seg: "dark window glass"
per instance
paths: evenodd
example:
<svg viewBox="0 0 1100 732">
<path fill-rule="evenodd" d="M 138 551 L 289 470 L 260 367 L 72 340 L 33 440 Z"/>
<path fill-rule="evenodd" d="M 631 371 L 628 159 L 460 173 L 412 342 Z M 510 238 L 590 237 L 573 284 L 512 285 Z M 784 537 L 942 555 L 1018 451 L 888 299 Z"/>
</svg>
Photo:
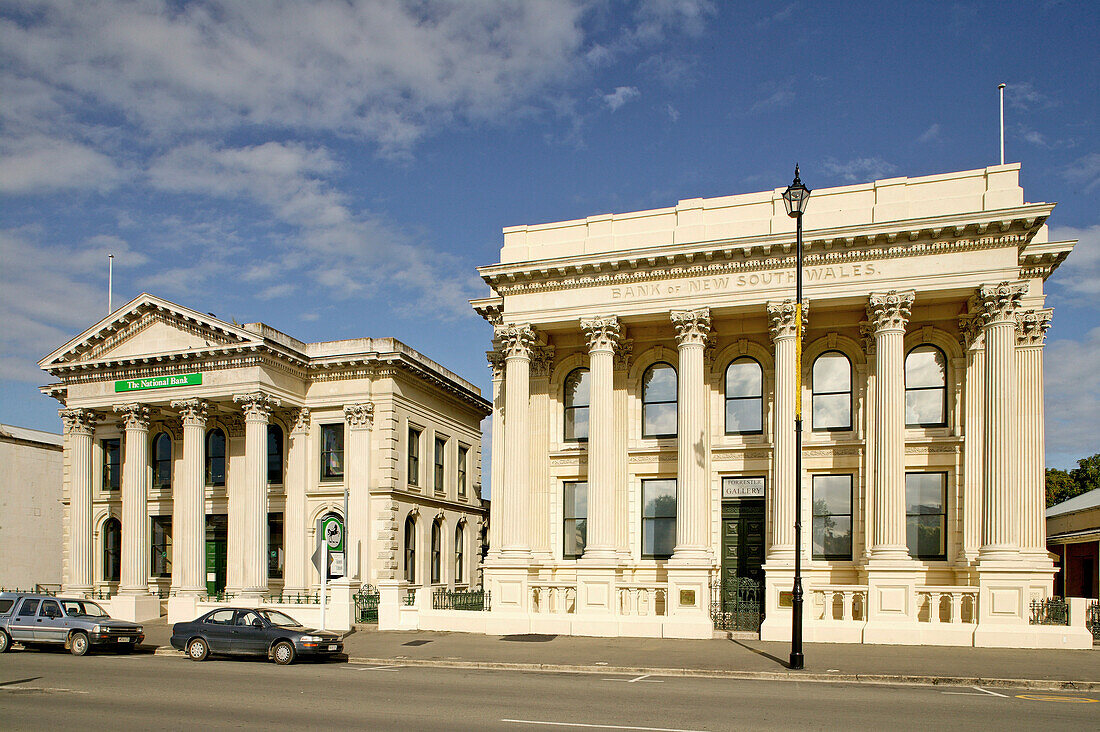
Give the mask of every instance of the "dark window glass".
<svg viewBox="0 0 1100 732">
<path fill-rule="evenodd" d="M 407 460 L 407 468 L 408 484 L 414 486 L 419 486 L 419 459 L 421 431 L 414 428 L 410 427 L 408 431 Z"/>
<path fill-rule="evenodd" d="M 850 430 L 852 426 L 852 386 L 851 363 L 845 355 L 837 351 L 829 351 L 818 357 L 814 364 L 812 374 L 812 419 L 813 431 L 835 431 Z"/>
<path fill-rule="evenodd" d="M 454 540 L 455 542 L 455 573 L 454 578 L 455 584 L 465 584 L 464 577 L 464 564 L 465 546 L 464 525 L 460 524 L 456 527 Z"/>
<path fill-rule="evenodd" d="M 215 428 L 208 431 L 206 435 L 206 467 L 205 484 L 211 486 L 226 486 L 226 440 L 224 432 L 219 428 Z"/>
<path fill-rule="evenodd" d="M 119 490 L 121 483 L 121 440 L 117 438 L 101 440 L 101 444 L 103 452 L 103 490 Z"/>
<path fill-rule="evenodd" d="M 410 584 L 415 584 L 416 580 L 416 526 L 413 518 L 410 516 L 406 518 L 404 526 L 405 548 L 404 554 L 405 564 L 405 580 Z"/>
<path fill-rule="evenodd" d="M 937 347 L 925 344 L 917 347 L 910 351 L 905 360 L 905 421 L 907 427 L 939 427 L 947 425 L 946 357 Z"/>
<path fill-rule="evenodd" d="M 172 516 L 152 516 L 151 556 L 151 575 L 159 577 L 170 577 L 172 562 Z"/>
<path fill-rule="evenodd" d="M 282 578 L 284 557 L 283 542 L 283 530 L 284 522 L 282 513 L 268 513 L 268 578 Z"/>
<path fill-rule="evenodd" d="M 643 556 L 650 558 L 668 558 L 673 554 L 676 538 L 676 480 L 672 479 L 642 480 L 642 492 L 643 510 L 642 514 Z"/>
<path fill-rule="evenodd" d="M 464 498 L 467 494 L 467 468 L 468 448 L 463 447 L 459 447 L 458 452 L 457 481 L 458 495 Z"/>
<path fill-rule="evenodd" d="M 725 434 L 760 434 L 762 430 L 763 402 L 763 375 L 761 365 L 752 358 L 742 357 L 733 361 L 726 370 L 725 389 Z"/>
<path fill-rule="evenodd" d="M 814 475 L 813 480 L 813 521 L 812 528 L 813 558 L 818 559 L 852 559 L 852 475 Z"/>
<path fill-rule="evenodd" d="M 344 475 L 344 424 L 338 424 L 321 425 L 321 480 L 341 480 Z"/>
<path fill-rule="evenodd" d="M 946 473 L 907 473 L 905 479 L 906 501 L 906 528 L 907 548 L 912 558 L 919 559 L 946 559 Z"/>
<path fill-rule="evenodd" d="M 17 615 L 23 617 L 32 617 L 36 614 L 40 600 L 36 599 L 28 599 L 23 600 Z"/>
<path fill-rule="evenodd" d="M 275 424 L 269 424 L 267 434 L 267 480 L 269 484 L 278 485 L 283 484 L 283 432 L 280 426 Z"/>
<path fill-rule="evenodd" d="M 121 525 L 118 519 L 110 518 L 103 524 L 103 580 L 110 582 L 118 582 L 120 578 L 121 538 Z"/>
<path fill-rule="evenodd" d="M 584 441 L 588 439 L 590 396 L 590 386 L 589 369 L 580 368 L 572 371 L 566 378 L 563 389 L 564 419 L 563 439 L 569 441 Z"/>
<path fill-rule="evenodd" d="M 39 611 L 39 615 L 44 618 L 61 618 L 63 615 L 60 605 L 54 600 L 43 600 Z"/>
<path fill-rule="evenodd" d="M 586 542 L 587 497 L 587 482 L 566 482 L 563 486 L 564 505 L 563 510 L 563 531 L 564 539 L 563 556 L 568 559 L 576 559 L 583 555 Z"/>
<path fill-rule="evenodd" d="M 660 362 L 648 367 L 643 376 L 643 404 L 642 408 L 643 430 L 642 437 L 674 437 L 677 433 L 677 377 L 675 369 L 668 363 Z"/>
<path fill-rule="evenodd" d="M 436 437 L 434 441 L 434 475 L 433 486 L 435 491 L 439 493 L 445 492 L 445 455 L 447 442 L 445 438 Z"/>
<path fill-rule="evenodd" d="M 437 584 L 441 582 L 441 562 L 442 548 L 441 544 L 442 526 L 441 521 L 437 520 L 433 522 L 431 533 L 430 579 L 431 584 Z"/>
<path fill-rule="evenodd" d="M 153 488 L 166 489 L 171 487 L 172 477 L 172 442 L 170 437 L 167 433 L 161 432 L 154 437 L 153 444 L 153 455 L 152 472 Z"/>
</svg>

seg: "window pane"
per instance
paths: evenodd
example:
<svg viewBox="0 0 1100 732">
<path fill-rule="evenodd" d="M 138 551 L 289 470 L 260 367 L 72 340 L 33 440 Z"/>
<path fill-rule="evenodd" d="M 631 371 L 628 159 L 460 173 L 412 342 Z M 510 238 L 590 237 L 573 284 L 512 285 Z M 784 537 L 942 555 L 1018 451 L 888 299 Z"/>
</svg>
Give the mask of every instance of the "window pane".
<svg viewBox="0 0 1100 732">
<path fill-rule="evenodd" d="M 813 520 L 814 524 L 814 555 L 833 558 L 850 558 L 852 537 L 851 532 L 851 516 L 815 516 Z"/>
<path fill-rule="evenodd" d="M 586 519 L 569 519 L 564 522 L 564 556 L 571 558 L 579 557 L 583 554 L 586 543 Z"/>
<path fill-rule="evenodd" d="M 267 463 L 268 479 L 269 483 L 278 485 L 283 482 L 282 468 L 283 466 L 283 460 L 282 429 L 277 425 L 268 425 L 268 459 Z"/>
<path fill-rule="evenodd" d="M 946 385 L 946 373 L 945 358 L 943 354 L 938 348 L 928 345 L 922 345 L 912 350 L 905 359 L 905 384 L 907 388 L 922 387 L 941 387 Z"/>
<path fill-rule="evenodd" d="M 945 556 L 945 517 L 941 515 L 909 515 L 907 519 L 907 546 L 911 555 L 915 558 L 939 558 Z"/>
<path fill-rule="evenodd" d="M 658 557 L 666 557 L 672 555 L 675 545 L 675 518 L 662 518 L 660 519 L 645 519 L 643 525 L 643 554 Z"/>
<path fill-rule="evenodd" d="M 740 358 L 731 363 L 726 372 L 726 397 L 746 397 L 751 396 L 756 397 L 762 395 L 762 370 L 758 363 L 750 358 Z"/>
<path fill-rule="evenodd" d="M 322 466 L 322 478 L 329 479 L 343 478 L 344 472 L 343 462 L 344 440 L 344 432 L 342 423 L 332 425 L 322 425 L 322 452 L 321 456 Z"/>
<path fill-rule="evenodd" d="M 565 408 L 564 440 L 580 440 L 587 439 L 589 435 L 588 425 L 589 423 L 589 407 Z"/>
<path fill-rule="evenodd" d="M 677 406 L 674 402 L 664 404 L 647 404 L 643 406 L 643 436 L 649 437 L 662 436 L 675 436 L 677 432 Z"/>
<path fill-rule="evenodd" d="M 643 480 L 642 484 L 643 488 L 643 516 L 647 518 L 652 517 L 676 517 L 676 480 Z"/>
<path fill-rule="evenodd" d="M 762 400 L 758 398 L 743 399 L 727 400 L 726 405 L 726 433 L 762 432 Z"/>
<path fill-rule="evenodd" d="M 585 518 L 587 515 L 587 482 L 568 482 L 563 485 L 564 491 L 564 516 L 567 518 Z"/>
<path fill-rule="evenodd" d="M 663 363 L 653 365 L 646 371 L 643 383 L 643 401 L 650 402 L 669 401 L 674 402 L 677 398 L 677 385 L 675 369 L 671 365 Z"/>
<path fill-rule="evenodd" d="M 586 369 L 576 369 L 569 374 L 564 385 L 564 403 L 567 407 L 572 406 L 586 406 L 590 405 L 590 384 L 589 371 Z"/>
<path fill-rule="evenodd" d="M 819 475 L 813 477 L 813 511 L 814 515 L 833 514 L 851 514 L 851 497 L 852 487 L 851 476 L 846 475 L 824 476 Z"/>
<path fill-rule="evenodd" d="M 812 375 L 812 384 L 814 393 L 851 391 L 851 371 L 850 364 L 846 356 L 838 352 L 832 351 L 821 355 L 815 362 Z"/>
<path fill-rule="evenodd" d="M 944 473 L 907 473 L 906 478 L 906 514 L 944 514 L 944 499 L 945 477 Z"/>
<path fill-rule="evenodd" d="M 907 389 L 905 393 L 905 421 L 907 426 L 929 426 L 942 425 L 946 424 L 945 401 L 945 389 L 923 389 L 917 390 Z"/>
<path fill-rule="evenodd" d="M 845 429 L 851 429 L 851 399 L 850 394 L 822 395 L 815 394 L 813 398 L 813 407 L 812 424 L 814 430 Z"/>
</svg>

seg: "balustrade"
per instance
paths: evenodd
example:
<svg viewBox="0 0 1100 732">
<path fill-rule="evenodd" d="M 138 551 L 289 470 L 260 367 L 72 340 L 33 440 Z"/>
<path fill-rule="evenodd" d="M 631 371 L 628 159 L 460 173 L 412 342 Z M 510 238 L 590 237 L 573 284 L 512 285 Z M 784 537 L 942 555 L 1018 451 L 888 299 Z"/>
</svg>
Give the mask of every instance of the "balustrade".
<svg viewBox="0 0 1100 732">
<path fill-rule="evenodd" d="M 668 606 L 668 591 L 666 585 L 642 584 L 630 584 L 628 585 L 619 585 L 617 589 L 619 600 L 619 614 L 626 616 L 667 616 Z"/>
<path fill-rule="evenodd" d="M 977 605 L 979 588 L 960 586 L 920 586 L 916 588 L 917 602 L 917 621 L 931 623 L 975 623 L 977 616 Z"/>
<path fill-rule="evenodd" d="M 860 585 L 828 585 L 814 587 L 810 590 L 814 598 L 813 602 L 816 613 L 814 617 L 819 620 L 857 621 L 865 621 L 867 609 L 867 587 Z"/>
</svg>

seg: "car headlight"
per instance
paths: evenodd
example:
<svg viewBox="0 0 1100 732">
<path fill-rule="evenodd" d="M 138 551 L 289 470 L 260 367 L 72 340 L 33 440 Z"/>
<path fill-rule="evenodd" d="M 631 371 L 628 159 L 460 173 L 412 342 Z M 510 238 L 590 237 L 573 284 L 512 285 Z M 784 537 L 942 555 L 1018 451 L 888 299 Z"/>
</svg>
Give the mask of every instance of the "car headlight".
<svg viewBox="0 0 1100 732">
<path fill-rule="evenodd" d="M 318 643 L 322 641 L 322 639 L 320 636 L 310 635 L 304 635 L 299 639 L 303 642 L 307 642 Z"/>
<path fill-rule="evenodd" d="M 143 626 L 137 626 L 135 633 L 142 634 L 143 632 Z"/>
<path fill-rule="evenodd" d="M 92 632 L 97 634 L 101 632 L 101 626 L 97 624 L 92 627 Z"/>
</svg>

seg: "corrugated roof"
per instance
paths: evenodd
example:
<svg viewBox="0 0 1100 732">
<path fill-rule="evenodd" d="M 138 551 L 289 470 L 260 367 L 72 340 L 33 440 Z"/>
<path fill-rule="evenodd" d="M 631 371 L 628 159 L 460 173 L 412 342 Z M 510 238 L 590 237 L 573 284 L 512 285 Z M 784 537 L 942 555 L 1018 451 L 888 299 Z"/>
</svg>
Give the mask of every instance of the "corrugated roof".
<svg viewBox="0 0 1100 732">
<path fill-rule="evenodd" d="M 1045 516 L 1048 518 L 1053 517 L 1100 506 L 1100 488 L 1097 488 L 1072 498 L 1050 507 L 1046 511 Z"/>
</svg>

